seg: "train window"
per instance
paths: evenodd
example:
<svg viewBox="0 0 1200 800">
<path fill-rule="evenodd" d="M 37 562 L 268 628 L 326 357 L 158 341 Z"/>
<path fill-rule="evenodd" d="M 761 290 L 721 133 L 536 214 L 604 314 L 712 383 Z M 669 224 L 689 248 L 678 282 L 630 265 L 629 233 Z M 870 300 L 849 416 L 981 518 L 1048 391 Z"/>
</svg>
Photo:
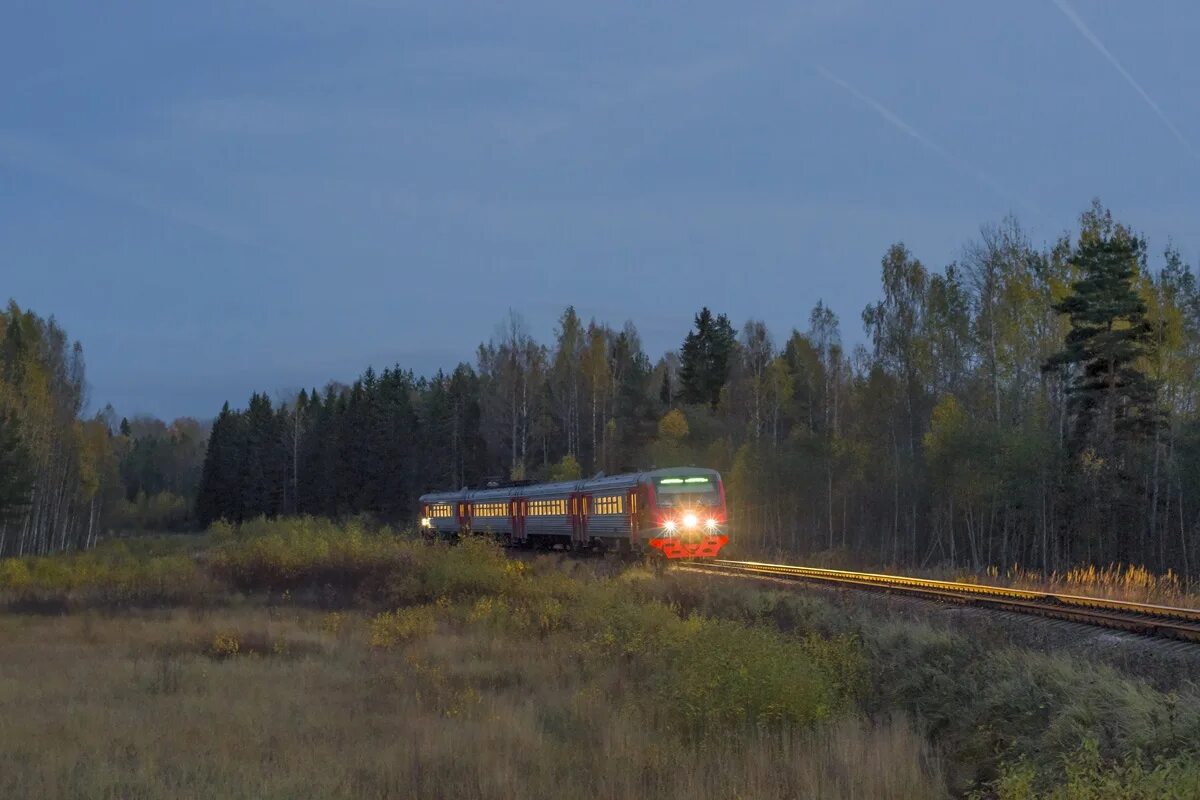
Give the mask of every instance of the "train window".
<svg viewBox="0 0 1200 800">
<path fill-rule="evenodd" d="M 431 518 L 448 518 L 453 516 L 451 504 L 432 504 L 427 507 L 427 513 L 424 515 Z"/>
<path fill-rule="evenodd" d="M 657 504 L 664 507 L 687 506 L 717 506 L 720 501 L 717 484 L 708 477 L 692 476 L 694 477 L 670 477 L 657 480 Z"/>
<path fill-rule="evenodd" d="M 483 517 L 501 517 L 510 515 L 509 508 L 510 504 L 507 502 L 491 502 L 487 503 L 476 503 L 474 506 L 474 516 Z"/>
<path fill-rule="evenodd" d="M 559 499 L 557 500 L 536 500 L 528 503 L 527 508 L 527 514 L 531 516 L 543 516 L 566 515 L 566 500 Z"/>
<path fill-rule="evenodd" d="M 598 515 L 613 514 L 618 514 L 623 513 L 623 496 L 603 496 L 594 499 L 594 513 Z"/>
</svg>

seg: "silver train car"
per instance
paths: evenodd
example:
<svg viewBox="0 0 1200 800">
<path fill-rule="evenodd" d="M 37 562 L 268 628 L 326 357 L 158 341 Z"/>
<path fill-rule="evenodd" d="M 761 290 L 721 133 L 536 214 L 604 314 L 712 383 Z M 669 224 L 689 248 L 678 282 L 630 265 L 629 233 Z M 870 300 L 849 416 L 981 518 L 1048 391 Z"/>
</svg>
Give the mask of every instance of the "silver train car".
<svg viewBox="0 0 1200 800">
<path fill-rule="evenodd" d="M 509 545 L 545 549 L 593 550 L 660 555 L 668 559 L 715 558 L 729 540 L 725 492 L 719 472 L 711 469 L 689 467 L 663 469 L 571 481 L 428 493 L 420 497 L 421 527 L 430 534 L 447 538 L 468 535 L 490 535 Z"/>
</svg>

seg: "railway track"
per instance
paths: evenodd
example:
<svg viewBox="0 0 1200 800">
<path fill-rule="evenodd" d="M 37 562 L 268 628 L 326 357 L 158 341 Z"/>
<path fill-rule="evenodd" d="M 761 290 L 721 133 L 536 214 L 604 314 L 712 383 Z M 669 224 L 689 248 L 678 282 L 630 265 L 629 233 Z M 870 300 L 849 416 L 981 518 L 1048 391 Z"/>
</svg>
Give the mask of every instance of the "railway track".
<svg viewBox="0 0 1200 800">
<path fill-rule="evenodd" d="M 933 600 L 1039 616 L 1174 640 L 1200 643 L 1200 610 L 995 586 L 870 573 L 756 562 L 717 559 L 709 562 L 692 562 L 688 568 L 721 574 L 800 581 L 901 594 Z"/>
</svg>

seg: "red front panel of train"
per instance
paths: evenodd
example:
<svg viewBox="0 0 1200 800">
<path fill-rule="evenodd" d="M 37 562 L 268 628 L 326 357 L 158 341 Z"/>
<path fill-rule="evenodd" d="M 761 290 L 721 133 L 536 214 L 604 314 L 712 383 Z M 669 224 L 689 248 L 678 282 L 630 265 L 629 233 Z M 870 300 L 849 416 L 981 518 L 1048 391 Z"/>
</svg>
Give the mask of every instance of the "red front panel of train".
<svg viewBox="0 0 1200 800">
<path fill-rule="evenodd" d="M 648 541 L 650 547 L 660 550 L 667 559 L 702 558 L 716 558 L 722 547 L 728 543 L 729 537 L 723 534 L 702 536 L 694 540 L 678 537 L 669 537 L 653 538 Z"/>
</svg>

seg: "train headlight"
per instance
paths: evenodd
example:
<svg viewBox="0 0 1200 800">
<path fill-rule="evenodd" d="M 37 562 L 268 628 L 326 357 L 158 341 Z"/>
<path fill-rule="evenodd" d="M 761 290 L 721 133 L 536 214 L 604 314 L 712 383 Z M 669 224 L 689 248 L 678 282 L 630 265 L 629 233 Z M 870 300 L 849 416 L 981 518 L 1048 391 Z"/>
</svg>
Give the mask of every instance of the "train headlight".
<svg viewBox="0 0 1200 800">
<path fill-rule="evenodd" d="M 432 525 L 431 519 L 428 517 L 423 517 L 420 522 L 422 527 L 427 528 L 431 527 Z"/>
<path fill-rule="evenodd" d="M 663 522 L 663 530 L 668 533 L 673 533 L 677 527 L 677 523 L 673 519 L 668 519 Z"/>
<path fill-rule="evenodd" d="M 711 530 L 716 528 L 718 524 L 717 520 L 714 518 L 709 518 L 706 522 L 706 528 Z"/>
<path fill-rule="evenodd" d="M 699 523 L 697 516 L 693 513 L 687 513 L 683 518 L 683 523 L 685 527 L 691 529 L 696 528 Z"/>
</svg>

